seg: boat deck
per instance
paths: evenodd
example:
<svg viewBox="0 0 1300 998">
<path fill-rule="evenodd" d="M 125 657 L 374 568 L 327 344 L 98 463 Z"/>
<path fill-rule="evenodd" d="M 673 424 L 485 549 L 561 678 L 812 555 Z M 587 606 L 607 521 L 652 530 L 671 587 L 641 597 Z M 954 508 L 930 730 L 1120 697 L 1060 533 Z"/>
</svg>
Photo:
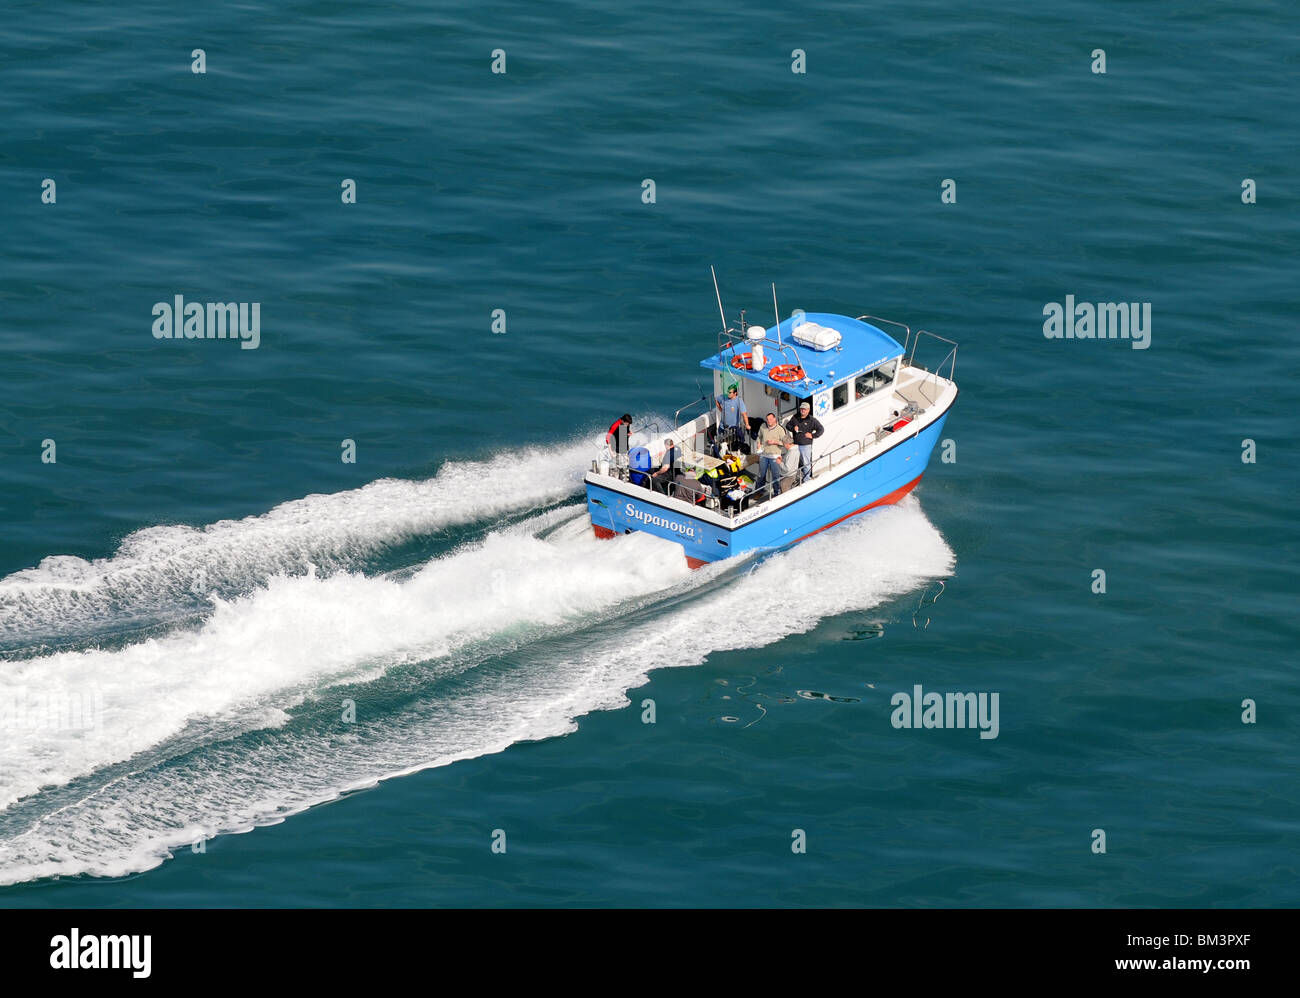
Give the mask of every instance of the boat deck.
<svg viewBox="0 0 1300 998">
<path fill-rule="evenodd" d="M 663 440 L 670 437 L 681 451 L 680 475 L 663 490 L 632 484 L 626 480 L 626 469 L 610 468 L 608 475 L 595 474 L 595 480 L 629 494 L 653 495 L 658 502 L 686 513 L 732 517 L 750 510 L 781 508 L 785 500 L 846 468 L 863 464 L 889 447 L 896 434 L 905 435 L 922 430 L 930 421 L 925 412 L 946 410 L 957 390 L 952 381 L 916 367 L 903 367 L 890 387 L 859 396 L 854 431 L 846 439 L 842 431 L 826 450 L 815 449 L 811 481 L 799 483 L 797 457 L 790 461 L 781 481 L 781 492 L 773 496 L 770 484 L 760 489 L 746 489 L 744 497 L 727 502 L 697 475 L 719 466 L 722 462 L 709 453 L 717 423 L 717 410 L 705 412 L 648 441 L 652 467 L 658 467 L 665 451 Z M 894 410 L 906 413 L 910 408 L 913 421 L 906 430 L 890 431 Z M 744 472 L 757 481 L 760 457 L 757 453 L 741 456 L 745 463 Z"/>
</svg>

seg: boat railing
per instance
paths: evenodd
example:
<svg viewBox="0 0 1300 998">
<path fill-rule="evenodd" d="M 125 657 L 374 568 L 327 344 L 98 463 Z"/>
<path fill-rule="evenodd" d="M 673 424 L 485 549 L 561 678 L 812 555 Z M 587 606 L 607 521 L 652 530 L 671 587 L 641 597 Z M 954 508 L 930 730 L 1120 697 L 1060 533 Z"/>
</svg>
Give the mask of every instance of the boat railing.
<svg viewBox="0 0 1300 998">
<path fill-rule="evenodd" d="M 905 340 L 903 346 L 904 354 L 906 354 L 912 335 L 910 327 L 903 323 L 892 320 L 870 315 L 857 316 L 858 321 L 868 320 L 878 323 L 884 323 L 901 328 L 905 331 Z"/>
<path fill-rule="evenodd" d="M 718 494 L 713 486 L 697 479 L 656 481 L 650 472 L 636 473 L 645 476 L 646 481 L 638 483 L 624 469 L 624 475 L 619 475 L 624 481 L 653 493 L 676 499 L 691 508 L 702 506 L 730 519 L 762 502 L 766 502 L 775 497 L 773 492 L 776 482 L 766 481 L 761 487 L 745 490 L 743 495 L 734 499 L 726 492 Z M 861 455 L 871 445 L 869 433 L 868 438 L 851 440 L 815 459 L 811 469 L 814 477 L 819 471 L 829 471 L 846 460 Z M 797 467 L 793 472 L 783 472 L 779 478 L 785 488 L 798 488 L 800 471 Z"/>
<path fill-rule="evenodd" d="M 770 361 L 759 371 L 753 371 L 747 367 L 736 367 L 731 360 L 744 353 L 752 353 L 754 343 L 762 345 L 766 353 L 772 353 L 781 355 L 781 364 L 794 367 L 802 370 L 802 362 L 797 349 L 792 343 L 779 342 L 766 334 L 762 340 L 751 340 L 729 328 L 725 344 L 723 334 L 718 334 L 719 349 L 718 354 L 720 361 L 730 369 L 739 372 L 759 373 L 774 366 L 781 366 Z M 798 384 L 810 382 L 806 375 L 803 381 L 782 382 L 793 388 Z"/>
<path fill-rule="evenodd" d="M 701 415 L 711 415 L 711 409 L 706 405 L 701 404 L 711 402 L 713 395 L 705 394 L 677 409 L 674 416 L 674 430 L 680 429 L 683 424 L 682 415 L 699 406 L 701 410 L 688 418 L 692 420 L 697 418 Z"/>
<path fill-rule="evenodd" d="M 628 454 L 624 452 L 617 452 L 607 441 L 597 445 L 592 461 L 592 471 L 598 470 L 598 465 L 603 461 L 608 463 L 610 468 L 628 468 Z M 647 443 L 654 443 L 661 439 L 663 434 L 662 427 L 658 420 L 653 419 L 643 424 L 636 432 L 644 435 Z M 629 435 L 628 444 L 629 449 L 634 446 L 645 446 L 645 444 L 634 444 Z"/>
<path fill-rule="evenodd" d="M 666 494 L 671 498 L 675 498 L 691 507 L 702 504 L 707 508 L 713 508 L 715 504 L 712 488 L 698 481 L 688 479 L 686 482 L 671 481 L 666 484 Z"/>
<path fill-rule="evenodd" d="M 732 516 L 751 508 L 760 501 L 767 502 L 772 496 L 773 482 L 767 482 L 763 486 L 747 492 L 727 513 Z"/>
<path fill-rule="evenodd" d="M 958 346 L 956 342 L 925 330 L 917 330 L 914 340 L 911 345 L 911 353 L 906 360 L 906 366 L 918 368 L 932 375 L 935 379 L 945 380 L 950 384 L 955 383 L 955 362 Z M 931 370 L 914 362 L 917 347 L 922 336 L 928 336 L 940 342 L 949 344 L 951 348 L 941 361 Z M 918 384 L 918 391 L 933 406 L 936 402 L 936 398 L 931 396 L 926 390 L 927 378 L 922 378 Z M 946 379 L 942 373 L 944 365 L 948 365 L 949 373 Z"/>
<path fill-rule="evenodd" d="M 657 419 L 641 425 L 638 432 L 647 434 L 647 442 L 657 443 L 663 435 L 662 427 Z M 631 446 L 631 442 L 629 438 L 629 446 Z M 641 444 L 640 446 L 645 446 L 645 444 Z"/>
<path fill-rule="evenodd" d="M 716 425 L 717 419 L 716 411 L 710 404 L 713 400 L 713 395 L 707 394 L 679 408 L 674 415 L 674 427 L 670 434 L 676 439 L 679 445 L 688 447 L 692 450 L 701 450 L 699 436 L 704 433 L 706 439 L 709 426 Z M 703 416 L 703 423 L 689 432 L 684 432 L 685 426 L 701 419 Z M 687 414 L 684 422 L 682 414 Z"/>
<path fill-rule="evenodd" d="M 739 499 L 731 499 L 727 493 L 715 494 L 712 486 L 697 482 L 680 482 L 674 481 L 667 483 L 666 490 L 654 490 L 682 502 L 691 507 L 700 505 L 725 517 L 733 518 L 740 513 L 748 509 L 762 497 L 769 498 L 772 487 L 771 482 L 760 488 L 745 491 Z"/>
<path fill-rule="evenodd" d="M 705 508 L 716 509 L 718 505 L 711 486 L 692 480 L 680 482 L 673 479 L 662 481 L 658 480 L 649 472 L 637 472 L 622 479 L 627 484 L 635 488 L 643 488 L 650 493 L 676 499 L 689 507 L 703 504 Z M 646 482 L 633 481 L 631 475 L 645 476 Z"/>
<path fill-rule="evenodd" d="M 864 451 L 864 440 L 855 439 L 817 457 L 813 462 L 811 472 L 814 477 L 817 473 L 820 466 L 822 471 L 828 471 L 834 468 L 836 464 L 860 454 Z M 852 453 L 843 454 L 848 448 L 853 448 Z"/>
<path fill-rule="evenodd" d="M 689 480 L 685 482 L 671 481 L 661 493 L 678 498 L 689 505 L 696 505 L 702 495 L 705 507 L 715 510 L 725 517 L 734 517 L 761 502 L 765 502 L 775 497 L 774 492 L 776 481 L 766 481 L 762 486 L 747 490 L 737 499 L 732 499 L 725 493 L 716 496 L 712 486 Z M 824 470 L 830 470 L 847 459 L 860 455 L 867 447 L 866 441 L 854 439 L 815 459 L 812 469 L 814 476 L 820 466 Z M 780 474 L 780 480 L 785 488 L 798 487 L 800 470 Z"/>
<path fill-rule="evenodd" d="M 638 488 L 644 488 L 651 493 L 675 499 L 692 509 L 700 505 L 730 519 L 749 508 L 761 499 L 770 498 L 773 483 L 768 483 L 761 488 L 745 490 L 743 495 L 735 499 L 730 498 L 730 492 L 718 492 L 714 485 L 697 479 L 658 481 L 649 473 L 637 473 L 645 475 L 646 482 L 633 482 L 630 475 L 625 481 Z"/>
<path fill-rule="evenodd" d="M 762 486 L 748 490 L 737 500 L 733 500 L 729 507 L 719 510 L 723 515 L 733 517 L 751 508 L 759 502 L 765 502 L 774 497 L 773 492 L 776 481 L 766 481 Z M 797 479 L 798 472 L 790 473 L 783 473 L 779 480 L 784 483 L 787 479 L 793 484 Z"/>
</svg>

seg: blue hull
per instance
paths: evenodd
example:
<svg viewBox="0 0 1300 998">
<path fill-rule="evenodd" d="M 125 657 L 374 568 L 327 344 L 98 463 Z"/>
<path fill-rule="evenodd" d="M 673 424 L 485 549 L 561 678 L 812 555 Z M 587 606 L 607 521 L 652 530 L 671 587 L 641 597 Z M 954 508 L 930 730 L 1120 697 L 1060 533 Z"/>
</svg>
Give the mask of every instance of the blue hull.
<svg viewBox="0 0 1300 998">
<path fill-rule="evenodd" d="M 817 480 L 797 488 L 800 498 L 780 509 L 765 513 L 762 505 L 735 518 L 727 528 L 678 510 L 657 494 L 638 487 L 623 493 L 589 481 L 586 485 L 588 509 L 595 532 L 602 537 L 642 531 L 680 543 L 689 561 L 707 563 L 750 552 L 772 550 L 787 546 L 872 507 L 898 501 L 920 481 L 946 421 L 946 413 L 912 437 L 898 433 L 903 439 L 868 462 L 841 475 L 820 485 Z"/>
</svg>

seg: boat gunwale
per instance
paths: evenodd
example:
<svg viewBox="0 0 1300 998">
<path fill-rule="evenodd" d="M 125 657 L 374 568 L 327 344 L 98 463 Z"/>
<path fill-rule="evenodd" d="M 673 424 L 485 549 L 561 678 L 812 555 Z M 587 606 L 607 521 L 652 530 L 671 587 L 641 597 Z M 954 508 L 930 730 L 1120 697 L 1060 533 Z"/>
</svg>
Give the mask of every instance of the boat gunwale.
<svg viewBox="0 0 1300 998">
<path fill-rule="evenodd" d="M 777 506 L 765 503 L 758 507 L 759 511 L 738 523 L 739 517 L 727 517 L 713 510 L 705 510 L 711 517 L 707 519 L 702 517 L 696 507 L 682 500 L 666 497 L 667 501 L 678 503 L 682 508 L 666 505 L 659 498 L 659 493 L 610 476 L 602 476 L 590 470 L 584 475 L 584 484 L 597 486 L 678 515 L 691 517 L 709 525 L 733 532 L 755 523 L 769 515 L 792 508 L 800 501 L 813 495 L 853 472 L 866 466 L 919 435 L 947 414 L 954 405 L 960 390 L 955 382 L 949 381 L 953 393 L 946 406 L 932 418 L 921 424 L 910 434 L 906 434 L 868 459 L 859 463 L 844 462 L 830 477 L 823 476 L 818 485 L 811 489 L 798 489 L 800 493 L 793 501 Z"/>
</svg>

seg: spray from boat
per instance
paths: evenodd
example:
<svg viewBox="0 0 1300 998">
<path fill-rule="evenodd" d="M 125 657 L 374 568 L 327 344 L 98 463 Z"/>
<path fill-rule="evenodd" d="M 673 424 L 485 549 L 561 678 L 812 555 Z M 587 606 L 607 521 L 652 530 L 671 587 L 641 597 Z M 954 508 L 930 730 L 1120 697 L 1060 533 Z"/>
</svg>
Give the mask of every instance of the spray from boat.
<svg viewBox="0 0 1300 998">
<path fill-rule="evenodd" d="M 9 731 L 0 747 L 0 884 L 79 874 L 116 876 L 148 869 L 196 841 L 269 823 L 386 778 L 503 750 L 513 744 L 571 733 L 584 713 L 621 707 L 654 668 L 700 665 L 713 651 L 768 646 L 833 614 L 870 609 L 952 571 L 953 554 L 917 504 L 911 501 L 839 530 L 833 542 L 816 540 L 760 560 L 689 571 L 676 544 L 643 533 L 611 544 L 592 537 L 581 506 L 569 504 L 485 533 L 481 539 L 401 571 L 372 576 L 350 569 L 289 575 L 278 569 L 237 596 L 216 599 L 207 618 L 117 648 L 88 648 L 0 663 L 0 696 L 37 695 L 95 687 L 102 695 L 102 715 L 94 728 L 74 733 L 41 728 Z M 230 520 L 220 533 L 230 552 L 244 552 L 268 536 L 266 522 Z M 743 619 L 774 590 L 781 590 L 787 613 L 727 632 L 713 626 L 720 619 Z M 250 559 L 230 559 L 232 577 L 245 586 Z M 141 564 L 164 580 L 163 561 Z M 109 577 L 127 567 L 101 564 Z M 333 509 L 337 496 L 313 499 Z"/>
</svg>

